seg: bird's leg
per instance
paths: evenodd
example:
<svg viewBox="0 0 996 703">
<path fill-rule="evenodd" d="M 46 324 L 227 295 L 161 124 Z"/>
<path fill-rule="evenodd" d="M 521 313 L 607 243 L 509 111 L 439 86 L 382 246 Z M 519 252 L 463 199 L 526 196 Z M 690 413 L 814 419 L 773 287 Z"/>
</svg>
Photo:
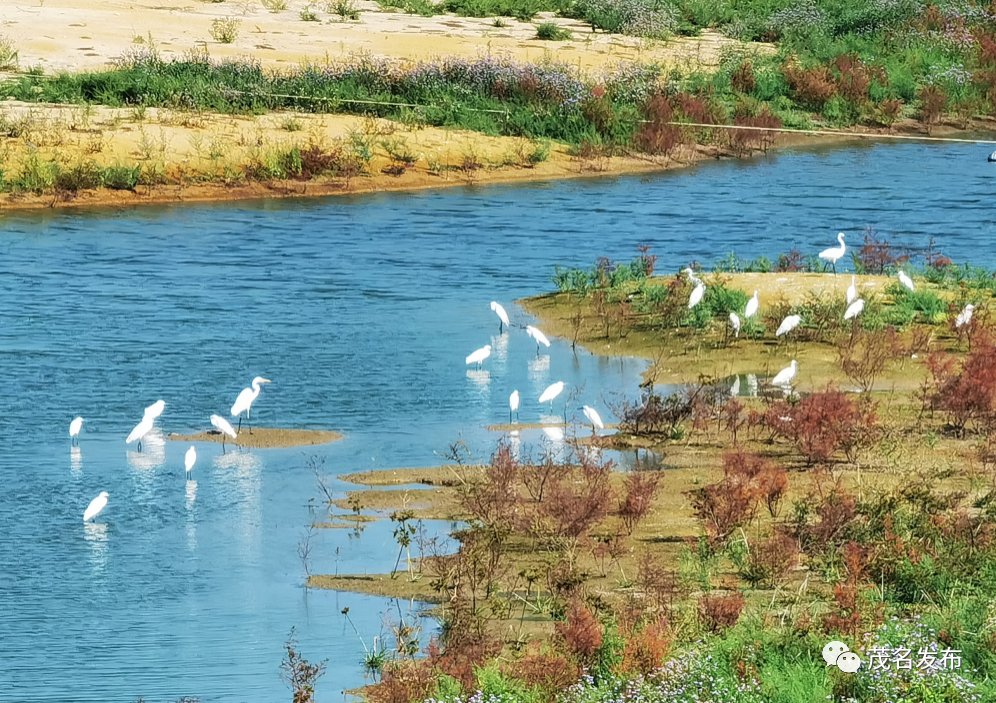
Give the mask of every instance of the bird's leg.
<svg viewBox="0 0 996 703">
<path fill-rule="evenodd" d="M 237 432 L 240 432 L 241 430 L 242 415 L 240 413 L 238 423 Z"/>
<path fill-rule="evenodd" d="M 141 440 L 139 440 L 137 445 L 137 449 L 140 453 L 142 450 L 142 444 Z"/>
<path fill-rule="evenodd" d="M 833 273 L 836 277 L 836 270 L 835 265 L 836 261 L 832 262 L 832 267 Z"/>
<path fill-rule="evenodd" d="M 247 425 L 249 428 L 249 433 L 252 434 L 252 430 L 250 420 L 251 408 L 249 408 L 246 412 L 246 419 Z"/>
<path fill-rule="evenodd" d="M 225 452 L 225 436 L 223 432 L 222 434 L 222 443 L 223 455 Z"/>
<path fill-rule="evenodd" d="M 512 422 L 512 411 L 510 408 L 509 415 L 509 424 L 513 423 Z"/>
</svg>

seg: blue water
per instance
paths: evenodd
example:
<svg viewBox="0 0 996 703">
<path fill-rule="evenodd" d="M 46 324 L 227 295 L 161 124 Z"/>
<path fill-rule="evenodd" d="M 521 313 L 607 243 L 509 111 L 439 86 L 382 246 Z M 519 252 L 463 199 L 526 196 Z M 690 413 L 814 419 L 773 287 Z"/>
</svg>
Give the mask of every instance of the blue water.
<svg viewBox="0 0 996 703">
<path fill-rule="evenodd" d="M 511 301 L 549 288 L 552 266 L 588 264 L 600 255 L 629 259 L 639 242 L 653 244 L 662 270 L 673 271 L 693 260 L 714 262 L 727 252 L 771 256 L 795 246 L 808 253 L 832 245 L 838 229 L 859 237 L 866 226 L 920 248 L 933 237 L 948 257 L 993 266 L 995 172 L 982 147 L 905 145 L 787 153 L 748 163 L 721 163 L 659 176 L 313 200 L 2 215 L 0 228 L 0 477 L 0 701 L 166 701 L 189 695 L 204 701 L 276 701 L 289 695 L 278 675 L 283 643 L 293 625 L 305 657 L 330 660 L 318 697 L 329 702 L 363 681 L 360 641 L 339 613 L 346 606 L 368 645 L 399 607 L 379 597 L 306 590 L 298 547 L 319 495 L 309 459 L 323 456 L 328 476 L 364 469 L 439 464 L 453 441 L 464 440 L 476 460 L 488 456 L 498 436 L 484 426 L 507 420 L 507 396 L 514 387 L 523 392 L 522 421 L 534 421 L 564 412 L 565 403 L 541 408 L 535 399 L 548 383 L 564 379 L 571 392 L 565 410 L 574 418 L 581 403 L 596 405 L 608 421 L 617 394 L 634 393 L 644 362 L 573 354 L 562 340 L 540 354 L 519 327 L 502 336 L 487 303 L 496 298 L 508 307 L 517 326 L 530 321 Z M 154 399 L 168 403 L 159 424 L 167 432 L 206 428 L 210 413 L 225 413 L 239 391 L 257 373 L 272 379 L 253 408 L 258 423 L 273 426 L 334 428 L 345 433 L 344 441 L 317 448 L 234 450 L 203 444 L 190 482 L 182 475 L 184 444 L 150 440 L 141 454 L 125 446 L 124 437 Z M 343 530 L 321 530 L 312 542 L 312 572 L 385 572 L 397 556 L 390 523 L 381 520 L 356 537 Z M 95 526 L 81 524 L 82 508 L 102 489 L 110 492 L 110 504 Z M 465 368 L 464 356 L 488 342 L 496 349 L 482 372 Z M 80 450 L 71 451 L 65 428 L 76 413 L 86 418 Z M 523 453 L 542 442 L 536 431 L 520 436 Z"/>
</svg>

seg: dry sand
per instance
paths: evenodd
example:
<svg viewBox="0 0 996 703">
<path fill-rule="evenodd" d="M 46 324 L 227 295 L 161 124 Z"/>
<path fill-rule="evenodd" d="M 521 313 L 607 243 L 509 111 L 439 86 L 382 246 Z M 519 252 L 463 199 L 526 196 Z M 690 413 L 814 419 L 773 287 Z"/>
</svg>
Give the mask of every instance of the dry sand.
<svg viewBox="0 0 996 703">
<path fill-rule="evenodd" d="M 12 39 L 20 54 L 21 67 L 42 66 L 46 71 L 98 68 L 138 47 L 154 45 L 164 57 L 178 56 L 197 48 L 219 58 L 252 55 L 267 66 L 286 66 L 365 54 L 406 59 L 424 59 L 440 56 L 472 57 L 488 52 L 509 55 L 521 60 L 536 61 L 549 57 L 588 69 L 632 60 L 655 61 L 679 68 L 716 65 L 723 48 L 738 43 L 708 31 L 696 38 L 678 38 L 663 42 L 592 32 L 589 26 L 576 21 L 542 15 L 527 23 L 505 17 L 506 27 L 494 27 L 492 18 L 465 18 L 452 15 L 425 17 L 383 10 L 373 0 L 358 0 L 354 3 L 361 13 L 357 21 L 342 22 L 326 11 L 327 1 L 287 0 L 288 9 L 275 13 L 267 11 L 259 0 L 227 0 L 211 2 L 200 0 L 1 0 L 0 33 Z M 535 22 L 552 21 L 573 31 L 573 40 L 561 42 L 535 40 Z M 212 21 L 232 17 L 239 22 L 236 41 L 225 45 L 211 37 Z M 299 12 L 310 4 L 320 21 L 302 21 Z M 772 51 L 770 45 L 757 45 L 759 51 Z"/>
<path fill-rule="evenodd" d="M 342 434 L 327 430 L 275 428 L 254 428 L 251 432 L 246 429 L 239 433 L 236 440 L 224 437 L 226 444 L 252 448 L 280 448 L 317 445 L 330 443 L 342 439 Z M 170 433 L 167 438 L 173 441 L 198 442 L 209 442 L 222 443 L 222 434 L 213 430 L 191 434 Z"/>
</svg>

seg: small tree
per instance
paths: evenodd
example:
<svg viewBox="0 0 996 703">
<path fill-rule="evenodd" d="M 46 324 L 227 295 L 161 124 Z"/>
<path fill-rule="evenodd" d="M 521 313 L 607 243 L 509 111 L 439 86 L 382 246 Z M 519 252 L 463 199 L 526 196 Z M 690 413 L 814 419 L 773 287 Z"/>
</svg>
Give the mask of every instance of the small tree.
<svg viewBox="0 0 996 703">
<path fill-rule="evenodd" d="M 282 678 L 291 686 L 293 693 L 292 703 L 314 703 L 315 683 L 325 673 L 327 659 L 317 663 L 311 663 L 300 654 L 294 628 L 292 628 L 285 644 L 285 655 L 281 664 Z"/>
</svg>

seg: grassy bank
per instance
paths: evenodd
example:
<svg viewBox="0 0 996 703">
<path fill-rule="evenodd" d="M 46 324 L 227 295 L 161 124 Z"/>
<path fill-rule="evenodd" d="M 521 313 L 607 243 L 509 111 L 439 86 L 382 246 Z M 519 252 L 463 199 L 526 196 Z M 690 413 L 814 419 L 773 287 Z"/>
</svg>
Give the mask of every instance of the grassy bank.
<svg viewBox="0 0 996 703">
<path fill-rule="evenodd" d="M 667 398 L 646 390 L 642 401 L 613 407 L 620 428 L 599 437 L 583 426 L 568 430 L 568 456 L 523 449 L 503 439 L 486 467 L 461 466 L 458 444 L 448 468 L 364 474 L 353 478 L 369 488 L 355 491 L 340 507 L 357 506 L 366 498 L 404 534 L 422 515 L 462 520 L 457 554 L 442 553 L 433 539 L 413 540 L 396 573 L 358 583 L 339 577 L 325 586 L 424 598 L 440 604 L 441 640 L 418 658 L 400 647 L 376 669 L 381 680 L 364 692 L 372 702 L 465 701 L 600 703 L 612 701 L 941 702 L 996 700 L 995 532 L 996 334 L 989 317 L 996 285 L 993 272 L 953 263 L 934 251 L 912 253 L 871 236 L 855 250 L 856 288 L 866 307 L 854 321 L 843 322 L 844 290 L 852 278 L 809 271 L 816 263 L 793 251 L 773 261 L 725 258 L 710 272 L 696 269 L 708 289 L 702 303 L 689 310 L 687 274 L 656 276 L 653 253 L 645 249 L 631 262 L 600 261 L 588 269 L 558 269 L 552 278 L 561 291 L 525 301 L 543 328 L 591 347 L 647 356 L 683 388 Z M 820 650 L 829 639 L 841 639 L 866 660 L 876 646 L 934 660 L 934 665 L 864 667 L 852 676 L 826 666 Z M 592 448 L 653 446 L 660 463 L 632 472 L 615 472 Z M 770 388 L 766 379 L 792 357 L 800 360 L 798 383 L 790 395 Z M 729 333 L 729 311 L 741 312 L 756 288 L 761 311 L 737 338 Z M 786 339 L 774 339 L 773 328 L 790 313 L 804 320 Z M 747 389 L 744 373 L 758 374 L 757 391 L 731 395 L 731 370 Z M 956 328 L 954 318 L 969 301 L 976 306 L 971 322 Z M 916 292 L 894 284 L 899 268 L 911 274 Z M 937 664 L 945 650 L 958 653 L 957 667 Z"/>
</svg>

